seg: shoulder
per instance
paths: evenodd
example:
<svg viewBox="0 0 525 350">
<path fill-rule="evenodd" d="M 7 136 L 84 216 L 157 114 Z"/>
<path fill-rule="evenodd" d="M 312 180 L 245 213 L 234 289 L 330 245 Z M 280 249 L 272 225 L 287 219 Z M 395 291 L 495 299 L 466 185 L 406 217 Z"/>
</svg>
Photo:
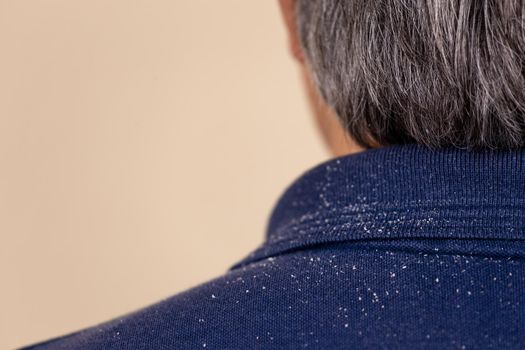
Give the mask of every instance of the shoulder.
<svg viewBox="0 0 525 350">
<path fill-rule="evenodd" d="M 445 242 L 441 240 L 399 240 L 395 242 L 381 241 L 323 244 L 255 260 L 235 268 L 220 277 L 131 314 L 91 328 L 28 348 L 40 350 L 61 349 L 91 350 L 152 349 L 294 349 L 298 348 L 333 349 L 357 348 L 362 349 L 397 348 L 401 345 L 412 348 L 443 348 L 465 346 L 469 348 L 517 348 L 524 343 L 518 336 L 523 333 L 525 296 L 520 292 L 524 286 L 525 266 L 522 259 L 487 257 L 494 247 L 472 241 Z M 508 320 L 508 326 L 501 328 L 500 319 Z M 465 323 L 467 315 L 477 316 Z"/>
<path fill-rule="evenodd" d="M 346 344 L 351 343 L 352 335 L 358 336 L 356 328 L 349 329 L 349 318 L 351 313 L 360 313 L 358 306 L 359 301 L 355 293 L 363 288 L 349 289 L 345 287 L 351 285 L 358 287 L 358 280 L 364 272 L 365 262 L 359 263 L 359 270 L 336 248 L 327 247 L 316 249 L 302 250 L 265 258 L 237 267 L 217 278 L 133 313 L 87 329 L 26 348 L 33 350 L 68 349 L 102 349 L 106 350 L 137 349 L 247 349 L 262 348 L 269 349 L 298 348 L 315 344 L 324 344 L 331 348 L 338 348 L 332 342 L 344 339 Z"/>
</svg>

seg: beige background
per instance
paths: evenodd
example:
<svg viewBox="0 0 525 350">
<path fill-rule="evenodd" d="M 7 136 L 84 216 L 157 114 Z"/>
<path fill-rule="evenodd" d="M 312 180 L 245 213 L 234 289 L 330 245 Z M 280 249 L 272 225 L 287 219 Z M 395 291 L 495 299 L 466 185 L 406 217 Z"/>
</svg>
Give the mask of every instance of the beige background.
<svg viewBox="0 0 525 350">
<path fill-rule="evenodd" d="M 262 241 L 267 216 L 283 188 L 306 169 L 327 158 L 306 107 L 297 69 L 287 53 L 285 35 L 275 0 L 0 0 L 0 349 L 11 348 L 88 326 L 140 307 L 219 275 Z"/>
</svg>

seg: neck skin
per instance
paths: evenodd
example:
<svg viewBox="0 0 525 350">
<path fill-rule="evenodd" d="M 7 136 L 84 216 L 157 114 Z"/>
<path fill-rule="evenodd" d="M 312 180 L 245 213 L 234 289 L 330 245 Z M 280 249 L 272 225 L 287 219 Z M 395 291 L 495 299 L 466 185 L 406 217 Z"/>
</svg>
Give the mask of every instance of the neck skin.
<svg viewBox="0 0 525 350">
<path fill-rule="evenodd" d="M 361 152 L 366 150 L 354 141 L 342 127 L 336 114 L 324 101 L 319 94 L 314 83 L 310 72 L 305 64 L 300 64 L 301 72 L 303 83 L 311 111 L 315 118 L 316 123 L 326 146 L 332 155 L 336 157 Z"/>
<path fill-rule="evenodd" d="M 337 116 L 334 111 L 330 108 L 319 94 L 314 83 L 301 46 L 298 34 L 295 15 L 295 0 L 279 0 L 280 5 L 283 18 L 288 35 L 289 48 L 292 56 L 299 65 L 307 98 L 312 112 L 315 118 L 316 123 L 326 146 L 333 156 L 341 156 L 360 152 L 366 150 L 353 141 L 341 125 Z"/>
</svg>

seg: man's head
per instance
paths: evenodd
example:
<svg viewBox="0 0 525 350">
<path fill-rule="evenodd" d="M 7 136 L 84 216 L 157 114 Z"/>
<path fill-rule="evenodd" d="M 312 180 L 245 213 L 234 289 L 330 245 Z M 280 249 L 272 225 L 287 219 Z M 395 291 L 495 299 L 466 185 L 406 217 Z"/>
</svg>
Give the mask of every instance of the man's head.
<svg viewBox="0 0 525 350">
<path fill-rule="evenodd" d="M 392 144 L 419 143 L 435 147 L 452 146 L 471 148 L 512 148 L 525 146 L 525 1 L 519 0 L 280 0 L 289 33 L 292 51 L 311 76 L 323 100 L 335 111 L 344 129 L 358 145 L 366 148 Z"/>
</svg>

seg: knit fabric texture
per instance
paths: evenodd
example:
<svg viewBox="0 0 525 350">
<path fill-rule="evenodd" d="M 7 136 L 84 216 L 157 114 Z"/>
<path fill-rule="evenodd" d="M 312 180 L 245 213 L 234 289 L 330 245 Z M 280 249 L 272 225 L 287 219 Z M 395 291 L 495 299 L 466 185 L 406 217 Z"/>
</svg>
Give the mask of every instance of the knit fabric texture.
<svg viewBox="0 0 525 350">
<path fill-rule="evenodd" d="M 525 150 L 493 151 L 471 151 L 454 148 L 434 150 L 417 145 L 404 145 L 375 149 L 330 160 L 306 172 L 288 187 L 276 205 L 270 218 L 265 240 L 258 248 L 220 277 L 143 309 L 97 326 L 31 346 L 25 349 L 384 349 L 525 349 Z"/>
</svg>

